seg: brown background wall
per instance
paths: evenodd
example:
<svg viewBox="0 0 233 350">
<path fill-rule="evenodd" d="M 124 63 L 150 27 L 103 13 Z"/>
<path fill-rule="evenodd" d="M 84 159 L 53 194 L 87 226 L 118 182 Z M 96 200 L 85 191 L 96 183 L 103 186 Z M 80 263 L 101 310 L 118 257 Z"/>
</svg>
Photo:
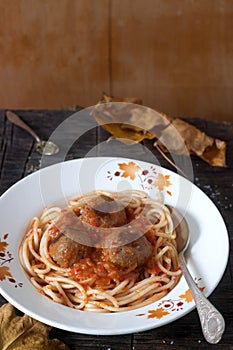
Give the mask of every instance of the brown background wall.
<svg viewBox="0 0 233 350">
<path fill-rule="evenodd" d="M 136 96 L 142 98 L 145 105 L 155 108 L 173 116 L 196 117 L 219 120 L 233 120 L 233 38 L 232 34 L 233 12 L 233 1 L 228 0 L 47 0 L 0 0 L 0 108 L 66 108 L 76 105 L 89 106 L 95 104 L 100 98 L 102 91 L 117 96 Z"/>
</svg>

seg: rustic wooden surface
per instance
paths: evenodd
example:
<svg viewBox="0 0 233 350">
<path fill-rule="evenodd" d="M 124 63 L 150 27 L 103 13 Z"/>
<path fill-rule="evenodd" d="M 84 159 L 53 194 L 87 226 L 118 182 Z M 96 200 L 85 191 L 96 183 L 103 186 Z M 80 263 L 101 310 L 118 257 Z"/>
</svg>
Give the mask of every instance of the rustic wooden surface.
<svg viewBox="0 0 233 350">
<path fill-rule="evenodd" d="M 201 330 L 196 310 L 192 310 L 189 314 L 170 324 L 153 330 L 120 336 L 96 336 L 73 333 L 53 328 L 51 332 L 51 337 L 57 337 L 68 345 L 71 350 L 79 349 L 90 350 L 145 350 L 154 349 L 158 350 L 175 349 L 209 349 L 213 347 L 204 340 Z M 0 111 L 0 195 L 16 182 L 31 172 L 39 169 L 41 156 L 35 151 L 33 138 L 23 130 L 14 126 L 6 120 L 5 111 Z M 233 217 L 232 213 L 233 197 L 233 167 L 223 168 L 213 168 L 196 157 L 192 157 L 192 163 L 194 175 L 194 183 L 204 191 L 213 201 L 221 213 L 228 229 L 230 242 L 232 245 L 233 233 Z M 124 156 L 146 160 L 150 158 L 150 151 L 154 154 L 161 165 L 173 170 L 169 164 L 157 154 L 152 145 L 152 141 L 145 141 L 141 153 L 136 147 L 126 148 L 119 142 L 117 147 L 107 147 L 105 142 L 110 135 L 101 128 L 95 128 L 84 134 L 71 148 L 66 159 L 79 158 L 89 155 L 107 155 Z M 209 298 L 214 303 L 224 316 L 226 323 L 226 330 L 220 343 L 214 346 L 217 350 L 233 349 L 233 289 L 232 272 L 233 254 L 231 250 L 228 264 L 222 280 Z M 61 122 L 75 112 L 71 110 L 49 111 L 37 110 L 31 111 L 17 111 L 20 116 L 37 131 L 40 136 L 48 137 Z M 211 122 L 199 119 L 190 119 L 189 121 L 210 135 L 228 141 L 228 159 L 230 163 L 233 152 L 233 123 Z M 0 297 L 1 305 L 7 301 Z M 100 144 L 96 149 L 95 144 Z M 114 150 L 114 154 L 108 154 Z"/>
</svg>

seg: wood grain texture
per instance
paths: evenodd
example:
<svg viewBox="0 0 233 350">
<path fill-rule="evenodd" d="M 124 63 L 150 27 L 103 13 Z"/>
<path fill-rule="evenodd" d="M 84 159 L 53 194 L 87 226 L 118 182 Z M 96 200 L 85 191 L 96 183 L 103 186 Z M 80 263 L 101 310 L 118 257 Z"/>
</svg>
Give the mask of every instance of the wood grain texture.
<svg viewBox="0 0 233 350">
<path fill-rule="evenodd" d="M 144 104 L 157 109 L 172 116 L 206 118 L 204 119 L 233 121 L 233 42 L 232 38 L 233 2 L 228 0 L 102 0 L 14 0 L 8 1 L 0 0 L 0 17 L 1 21 L 0 32 L 0 108 L 14 108 L 19 109 L 34 108 L 57 109 L 78 105 L 87 106 L 97 103 L 103 91 L 118 96 L 137 96 L 143 99 Z"/>
<path fill-rule="evenodd" d="M 112 0 L 111 14 L 112 18 L 111 40 L 112 46 L 112 92 L 116 95 L 131 95 L 141 97 L 145 105 L 155 108 L 172 116 L 191 117 L 200 117 L 208 119 L 233 120 L 233 88 L 232 84 L 233 72 L 232 58 L 233 52 L 233 44 L 231 32 L 231 24 L 233 20 L 233 3 L 228 1 L 208 0 L 197 1 L 185 0 L 170 0 L 166 1 L 154 0 L 136 0 L 133 3 L 129 0 L 124 1 L 123 7 L 121 1 Z"/>
<path fill-rule="evenodd" d="M 9 2 L 0 0 L 0 16 L 2 25 L 0 27 L 0 81 L 1 85 L 0 104 L 2 108 L 56 108 L 69 107 L 76 104 L 87 105 L 96 103 L 102 90 L 109 90 L 108 53 L 108 0 L 98 0 L 98 2 L 90 0 L 81 0 L 77 1 L 67 0 L 50 0 L 46 1 L 28 0 L 13 0 Z"/>
<path fill-rule="evenodd" d="M 58 338 L 67 344 L 71 350 L 149 350 L 153 349 L 162 350 L 176 349 L 180 350 L 193 349 L 206 350 L 213 348 L 203 338 L 196 310 L 192 310 L 189 314 L 170 324 L 149 331 L 120 336 L 98 336 L 86 335 L 64 331 L 53 328 L 50 336 Z M 35 151 L 34 142 L 31 136 L 6 120 L 5 111 L 0 110 L 0 195 L 17 181 L 40 167 L 41 156 Z M 194 175 L 194 183 L 209 196 L 221 213 L 228 229 L 231 247 L 233 242 L 233 218 L 232 214 L 233 196 L 233 168 L 214 168 L 196 157 L 191 156 Z M 106 141 L 110 135 L 103 129 L 99 127 L 90 130 L 74 143 L 67 155 L 67 159 L 78 158 L 93 154 L 100 155 L 130 156 L 143 160 L 148 160 L 152 152 L 160 164 L 170 170 L 174 170 L 156 151 L 153 146 L 153 141 L 146 140 L 140 150 L 134 146 L 130 148 L 120 143 L 111 147 L 111 141 L 106 145 Z M 232 331 L 233 323 L 233 282 L 232 278 L 233 268 L 233 253 L 231 249 L 227 267 L 222 279 L 209 298 L 224 316 L 226 323 L 226 330 L 220 343 L 214 346 L 216 350 L 233 349 L 233 335 Z M 29 111 L 17 110 L 22 119 L 35 129 L 38 134 L 46 138 L 65 120 L 71 116 L 75 111 L 71 110 L 54 111 L 50 110 L 33 110 Z M 195 118 L 188 121 L 210 135 L 224 139 L 228 142 L 228 152 L 233 155 L 233 144 L 231 143 L 233 131 L 233 123 L 213 122 Z M 0 304 L 6 303 L 5 299 L 0 296 Z M 221 231 L 218 236 L 221 238 Z"/>
</svg>

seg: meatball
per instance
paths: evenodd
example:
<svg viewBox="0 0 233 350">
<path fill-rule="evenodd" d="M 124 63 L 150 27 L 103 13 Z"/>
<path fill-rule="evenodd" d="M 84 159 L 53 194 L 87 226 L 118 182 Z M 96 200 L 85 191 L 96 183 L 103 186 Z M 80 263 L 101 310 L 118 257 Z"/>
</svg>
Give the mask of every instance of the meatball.
<svg viewBox="0 0 233 350">
<path fill-rule="evenodd" d="M 153 248 L 151 244 L 144 235 L 143 236 L 128 244 L 114 248 L 108 249 L 104 249 L 104 255 L 106 260 L 111 262 L 118 267 L 128 269 L 128 268 L 139 267 L 145 264 L 145 263 L 149 258 L 152 254 Z"/>
<path fill-rule="evenodd" d="M 49 247 L 49 252 L 53 260 L 57 262 L 60 266 L 66 268 L 72 266 L 76 262 L 83 258 L 88 257 L 91 252 L 90 243 L 90 238 L 88 234 L 84 232 L 82 223 L 76 215 L 72 210 L 64 210 L 56 223 L 52 229 L 50 235 L 51 239 Z"/>
<path fill-rule="evenodd" d="M 125 225 L 127 222 L 127 218 L 125 209 L 122 204 L 118 201 L 108 196 L 104 195 L 100 195 L 95 198 L 90 200 L 84 207 L 81 212 L 80 219 L 84 222 L 93 226 L 98 227 L 106 228 L 115 227 L 119 227 Z"/>
<path fill-rule="evenodd" d="M 60 266 L 63 268 L 66 268 L 71 266 L 76 262 L 77 262 L 82 259 L 89 256 L 91 249 L 91 248 L 85 245 L 80 244 L 77 242 L 62 234 L 54 241 L 52 241 L 49 247 L 49 251 L 50 255 L 55 262 Z"/>
</svg>

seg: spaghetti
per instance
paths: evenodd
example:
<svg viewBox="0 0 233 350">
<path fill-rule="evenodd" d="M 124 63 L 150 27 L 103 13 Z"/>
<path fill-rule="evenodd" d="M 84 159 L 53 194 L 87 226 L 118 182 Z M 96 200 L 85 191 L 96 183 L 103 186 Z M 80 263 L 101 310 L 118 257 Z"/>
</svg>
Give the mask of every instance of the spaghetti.
<svg viewBox="0 0 233 350">
<path fill-rule="evenodd" d="M 116 193 L 111 193 L 103 191 L 96 191 L 71 199 L 68 208 L 63 209 L 58 207 L 45 208 L 40 217 L 34 217 L 30 224 L 29 229 L 20 246 L 19 255 L 22 266 L 29 276 L 32 283 L 39 292 L 56 302 L 76 309 L 95 312 L 114 312 L 125 311 L 141 307 L 151 303 L 165 296 L 179 281 L 181 274 L 176 246 L 176 234 L 170 212 L 167 206 L 159 202 L 154 201 L 142 191 L 124 191 Z"/>
</svg>

